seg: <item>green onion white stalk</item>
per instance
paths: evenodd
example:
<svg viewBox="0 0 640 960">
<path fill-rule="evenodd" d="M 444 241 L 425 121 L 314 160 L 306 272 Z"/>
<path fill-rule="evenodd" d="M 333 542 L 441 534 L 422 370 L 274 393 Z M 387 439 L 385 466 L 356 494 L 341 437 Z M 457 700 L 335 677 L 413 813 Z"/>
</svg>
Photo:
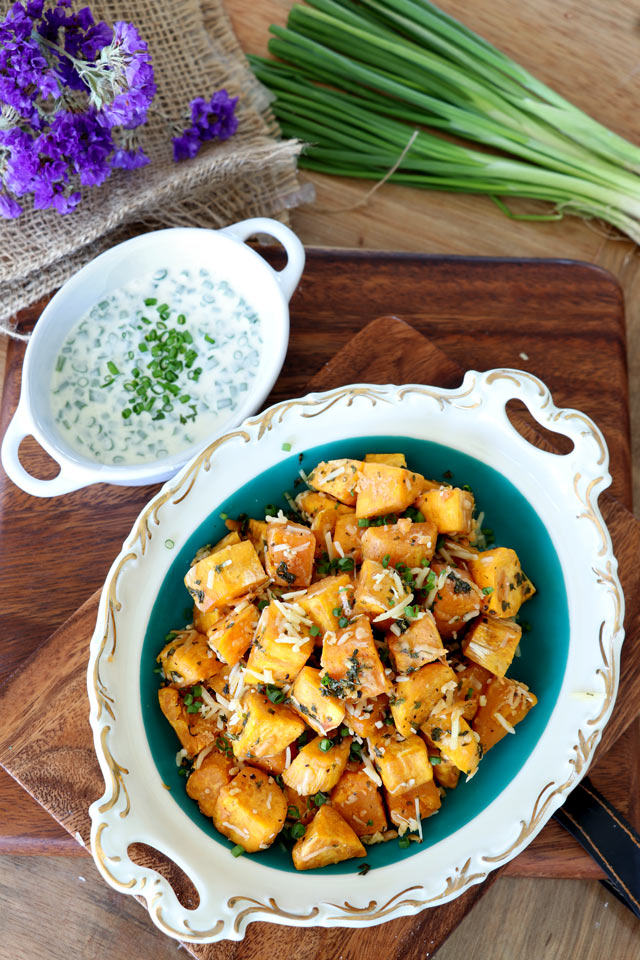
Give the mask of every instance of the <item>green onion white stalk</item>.
<svg viewBox="0 0 640 960">
<path fill-rule="evenodd" d="M 607 221 L 640 243 L 640 148 L 615 135 L 550 89 L 505 55 L 426 0 L 309 0 L 309 5 L 294 5 L 286 28 L 273 26 L 269 50 L 279 61 L 250 57 L 255 74 L 276 96 L 272 106 L 285 134 L 308 142 L 300 165 L 325 173 L 366 179 L 391 181 L 428 189 L 488 194 L 510 215 L 501 198 L 521 197 L 547 201 L 555 205 L 552 213 L 523 215 L 527 219 L 554 219 L 566 212 Z M 460 141 L 473 141 L 478 147 L 467 146 Z"/>
</svg>

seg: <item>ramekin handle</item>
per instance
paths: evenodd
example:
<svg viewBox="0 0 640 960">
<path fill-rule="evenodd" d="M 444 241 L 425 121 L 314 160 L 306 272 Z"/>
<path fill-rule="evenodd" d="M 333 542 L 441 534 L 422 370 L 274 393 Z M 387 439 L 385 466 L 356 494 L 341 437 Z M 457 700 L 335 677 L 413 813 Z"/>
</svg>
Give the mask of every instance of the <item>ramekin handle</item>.
<svg viewBox="0 0 640 960">
<path fill-rule="evenodd" d="M 303 245 L 295 233 L 279 221 L 269 218 L 251 218 L 222 228 L 219 232 L 243 243 L 251 236 L 260 233 L 269 235 L 281 243 L 287 254 L 287 265 L 281 270 L 273 270 L 274 274 L 286 300 L 289 301 L 299 282 L 305 263 L 305 253 Z"/>
<path fill-rule="evenodd" d="M 45 450 L 59 464 L 60 472 L 54 479 L 43 480 L 33 476 L 22 466 L 19 457 L 19 447 L 24 438 L 34 433 L 33 425 L 30 414 L 21 400 L 9 424 L 2 442 L 0 453 L 3 468 L 13 483 L 30 495 L 43 498 L 57 496 L 73 491 L 96 481 L 96 476 L 80 467 L 69 463 L 54 454 L 51 449 Z"/>
</svg>

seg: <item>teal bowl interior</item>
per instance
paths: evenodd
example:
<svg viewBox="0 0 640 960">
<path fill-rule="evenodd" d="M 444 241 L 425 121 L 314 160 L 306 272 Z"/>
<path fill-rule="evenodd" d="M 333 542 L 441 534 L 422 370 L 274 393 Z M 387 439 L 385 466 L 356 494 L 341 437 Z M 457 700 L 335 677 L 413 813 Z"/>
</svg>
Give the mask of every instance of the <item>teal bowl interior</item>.
<svg viewBox="0 0 640 960">
<path fill-rule="evenodd" d="M 474 491 L 478 510 L 485 513 L 484 525 L 494 530 L 496 544 L 515 548 L 525 570 L 539 592 L 522 608 L 521 620 L 530 625 L 521 642 L 521 657 L 514 660 L 509 675 L 527 684 L 538 698 L 538 704 L 517 727 L 516 736 L 507 736 L 483 758 L 476 776 L 467 784 L 462 777 L 456 790 L 448 791 L 438 815 L 423 821 L 424 842 L 400 850 L 397 840 L 368 847 L 367 862 L 373 870 L 410 857 L 449 836 L 482 812 L 515 777 L 533 750 L 550 717 L 563 681 L 569 646 L 569 622 L 566 592 L 560 563 L 547 530 L 530 503 L 498 471 L 465 454 L 435 443 L 403 437 L 370 437 L 329 443 L 305 450 L 301 464 L 308 471 L 319 461 L 342 457 L 363 458 L 366 452 L 405 452 L 409 467 L 433 479 L 452 474 L 451 482 L 458 485 L 469 484 Z M 226 533 L 221 513 L 234 517 L 242 512 L 261 519 L 266 505 L 272 503 L 286 507 L 285 490 L 295 495 L 300 486 L 298 471 L 301 465 L 297 451 L 238 488 L 234 495 L 211 510 L 175 558 L 158 592 L 146 631 L 140 665 L 140 695 L 146 735 L 158 771 L 176 803 L 211 841 L 229 849 L 233 845 L 219 833 L 185 792 L 185 779 L 178 774 L 174 758 L 180 744 L 160 711 L 157 698 L 158 681 L 156 657 L 168 632 L 192 620 L 190 598 L 182 580 L 196 551 L 203 544 L 214 542 Z M 269 850 L 250 856 L 266 866 L 294 872 L 290 854 L 276 842 Z M 363 864 L 360 858 L 321 869 L 325 874 L 356 874 Z"/>
</svg>

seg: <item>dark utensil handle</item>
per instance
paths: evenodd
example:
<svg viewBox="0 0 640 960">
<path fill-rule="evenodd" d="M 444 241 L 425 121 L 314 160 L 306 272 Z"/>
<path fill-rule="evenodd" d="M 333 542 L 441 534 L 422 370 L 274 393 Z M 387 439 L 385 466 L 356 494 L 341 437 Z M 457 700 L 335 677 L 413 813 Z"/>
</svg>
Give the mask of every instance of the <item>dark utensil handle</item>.
<svg viewBox="0 0 640 960">
<path fill-rule="evenodd" d="M 580 843 L 602 868 L 607 875 L 609 882 L 604 884 L 640 919 L 640 836 L 618 811 L 600 793 L 586 777 L 571 793 L 561 808 L 556 812 L 555 817 L 566 830 Z"/>
</svg>

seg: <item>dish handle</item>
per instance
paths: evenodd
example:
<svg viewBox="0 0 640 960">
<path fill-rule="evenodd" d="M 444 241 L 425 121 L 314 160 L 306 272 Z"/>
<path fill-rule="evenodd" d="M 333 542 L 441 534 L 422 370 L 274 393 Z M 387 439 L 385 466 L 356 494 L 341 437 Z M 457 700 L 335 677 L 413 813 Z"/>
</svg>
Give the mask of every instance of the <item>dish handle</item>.
<svg viewBox="0 0 640 960">
<path fill-rule="evenodd" d="M 33 476 L 24 468 L 19 458 L 19 450 L 22 440 L 36 432 L 28 409 L 21 400 L 8 426 L 2 442 L 0 456 L 3 468 L 13 483 L 30 495 L 43 498 L 61 495 L 78 489 L 96 481 L 95 473 L 84 470 L 80 466 L 67 461 L 48 448 L 44 448 L 60 467 L 60 472 L 54 479 L 43 480 Z"/>
<path fill-rule="evenodd" d="M 270 218 L 251 218 L 231 225 L 221 229 L 217 232 L 243 243 L 250 237 L 259 233 L 268 235 L 279 241 L 287 253 L 287 265 L 281 270 L 275 270 L 270 267 L 276 278 L 288 303 L 299 282 L 305 263 L 305 253 L 303 245 L 295 233 L 283 223 Z"/>
<path fill-rule="evenodd" d="M 485 404 L 493 408 L 492 413 L 503 422 L 504 426 L 517 436 L 519 442 L 532 446 L 509 419 L 506 408 L 509 400 L 518 400 L 524 403 L 532 417 L 543 427 L 552 432 L 563 435 L 573 443 L 573 450 L 565 454 L 552 453 L 539 450 L 541 455 L 554 458 L 560 468 L 564 463 L 571 470 L 577 465 L 586 474 L 594 476 L 601 473 L 596 484 L 600 491 L 610 484 L 610 478 L 608 472 L 609 456 L 604 436 L 594 422 L 582 412 L 568 408 L 558 408 L 553 402 L 551 393 L 543 382 L 526 371 L 504 368 L 489 371 L 481 375 Z"/>
</svg>

